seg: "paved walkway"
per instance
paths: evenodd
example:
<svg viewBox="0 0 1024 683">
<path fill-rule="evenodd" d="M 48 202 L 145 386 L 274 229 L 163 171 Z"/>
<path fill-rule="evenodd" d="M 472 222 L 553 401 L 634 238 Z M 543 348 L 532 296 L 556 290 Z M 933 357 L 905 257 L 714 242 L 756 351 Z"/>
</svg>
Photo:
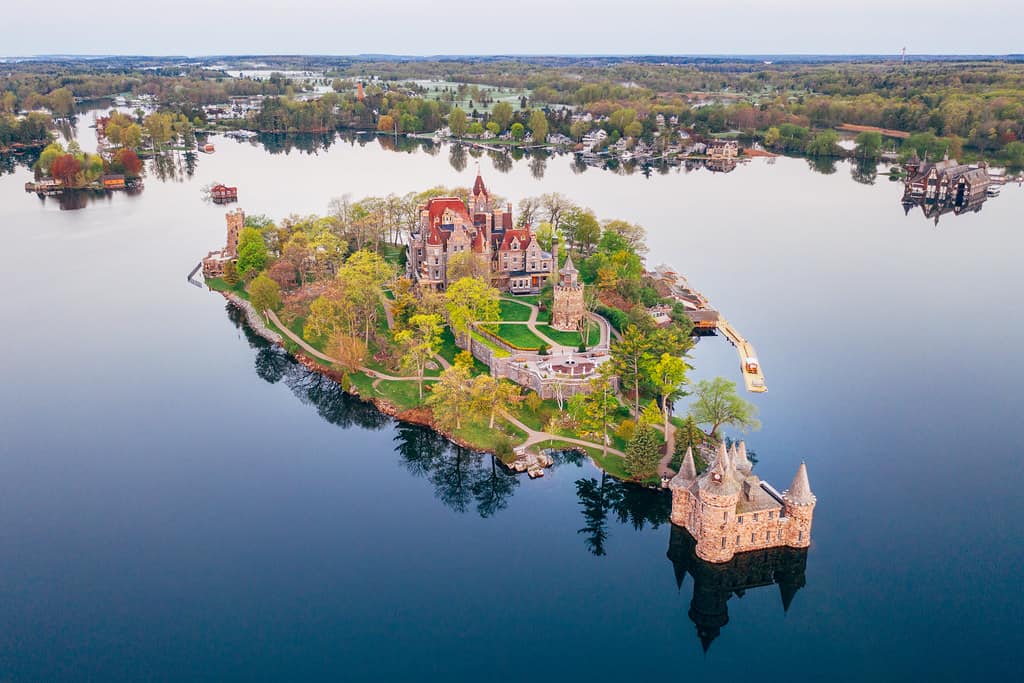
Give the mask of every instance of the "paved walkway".
<svg viewBox="0 0 1024 683">
<path fill-rule="evenodd" d="M 301 347 L 305 352 L 314 357 L 331 363 L 340 364 L 340 361 L 317 350 L 283 324 L 273 311 L 268 310 L 266 313 L 270 319 L 284 335 Z M 359 366 L 357 369 L 372 378 L 394 381 L 419 381 L 416 376 L 395 376 L 380 372 L 364 366 Z M 424 377 L 424 381 L 431 381 L 437 378 Z"/>
<path fill-rule="evenodd" d="M 528 435 L 526 441 L 519 446 L 522 447 L 528 447 L 544 441 L 551 440 L 559 441 L 594 448 L 601 448 L 600 444 L 580 439 L 534 430 L 529 427 L 508 413 L 503 411 L 503 417 Z M 609 446 L 606 452 L 624 457 L 625 453 Z"/>
<path fill-rule="evenodd" d="M 563 345 L 555 341 L 542 332 L 537 326 L 537 321 L 540 310 L 536 305 L 510 297 L 501 297 L 501 299 L 530 308 L 531 312 L 530 318 L 526 321 L 501 321 L 501 324 L 520 324 L 527 325 L 529 330 L 550 345 L 550 353 L 577 353 L 577 347 Z M 588 317 L 598 324 L 601 332 L 600 339 L 596 346 L 587 346 L 591 349 L 600 348 L 609 348 L 611 331 L 611 325 L 602 317 L 588 311 Z"/>
<path fill-rule="evenodd" d="M 527 434 L 527 440 L 518 446 L 525 448 L 547 440 L 553 440 L 593 448 L 601 448 L 600 444 L 584 440 L 536 430 L 532 429 L 508 413 L 503 412 L 503 417 Z M 339 363 L 338 360 L 317 350 L 283 324 L 273 311 L 267 310 L 266 314 L 282 333 L 313 357 L 332 363 Z M 364 366 L 359 366 L 359 370 L 375 380 L 372 385 L 376 389 L 380 380 L 399 381 L 418 381 L 418 377 L 400 376 L 390 375 L 373 370 Z M 607 452 L 621 457 L 625 455 L 622 451 L 608 446 Z M 424 378 L 424 381 L 436 380 L 436 378 Z"/>
</svg>

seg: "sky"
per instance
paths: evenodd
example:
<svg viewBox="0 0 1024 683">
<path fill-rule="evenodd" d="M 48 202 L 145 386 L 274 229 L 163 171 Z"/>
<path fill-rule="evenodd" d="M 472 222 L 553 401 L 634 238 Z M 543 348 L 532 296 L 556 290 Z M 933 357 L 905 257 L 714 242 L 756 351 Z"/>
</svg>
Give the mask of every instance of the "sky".
<svg viewBox="0 0 1024 683">
<path fill-rule="evenodd" d="M 214 54 L 318 54 L 347 55 L 371 53 L 414 55 L 502 54 L 896 54 L 905 46 L 909 54 L 993 54 L 1024 53 L 1024 0 L 858 0 L 727 0 L 589 0 L 585 1 L 517 0 L 508 3 L 483 0 L 362 0 L 139 0 L 98 11 L 96 3 L 73 0 L 47 0 L 43 15 L 33 2 L 12 2 L 5 8 L 0 26 L 0 56 L 59 54 L 207 55 Z"/>
</svg>

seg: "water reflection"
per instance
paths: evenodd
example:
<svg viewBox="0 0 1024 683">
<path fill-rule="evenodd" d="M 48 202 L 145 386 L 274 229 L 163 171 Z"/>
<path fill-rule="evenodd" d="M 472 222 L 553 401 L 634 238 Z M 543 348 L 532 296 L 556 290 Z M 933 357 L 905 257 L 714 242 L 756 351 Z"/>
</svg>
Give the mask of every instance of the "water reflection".
<svg viewBox="0 0 1024 683">
<path fill-rule="evenodd" d="M 673 565 L 677 587 L 681 590 L 687 575 L 692 576 L 693 586 L 689 615 L 696 627 L 697 636 L 705 653 L 729 620 L 728 601 L 733 596 L 742 598 L 749 589 L 778 585 L 783 611 L 788 611 L 797 592 L 806 585 L 807 549 L 774 548 L 738 554 L 728 563 L 712 564 L 698 558 L 695 552 L 696 543 L 685 529 L 672 524 L 667 556 Z"/>
<path fill-rule="evenodd" d="M 668 522 L 671 504 L 670 496 L 663 490 L 653 490 L 619 481 L 602 472 L 600 478 L 582 478 L 576 481 L 576 491 L 585 525 L 577 531 L 584 537 L 584 543 L 588 551 L 597 556 L 606 556 L 606 542 L 608 538 L 608 519 L 611 514 L 620 524 L 628 524 L 638 531 L 647 526 L 657 528 Z M 581 457 L 577 451 L 561 452 L 560 457 Z"/>
<path fill-rule="evenodd" d="M 472 506 L 482 518 L 489 517 L 506 508 L 520 481 L 516 475 L 508 471 L 494 456 L 475 452 L 453 444 L 441 435 L 429 429 L 415 425 L 399 424 L 395 438 L 402 463 L 410 473 L 424 478 L 432 484 L 435 496 L 455 512 L 466 513 Z"/>
</svg>

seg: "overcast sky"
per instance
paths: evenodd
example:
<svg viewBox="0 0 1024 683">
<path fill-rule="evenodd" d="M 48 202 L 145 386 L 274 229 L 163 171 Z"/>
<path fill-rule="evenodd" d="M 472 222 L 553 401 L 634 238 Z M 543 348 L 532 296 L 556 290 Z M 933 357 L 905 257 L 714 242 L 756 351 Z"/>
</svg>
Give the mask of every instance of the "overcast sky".
<svg viewBox="0 0 1024 683">
<path fill-rule="evenodd" d="M 991 54 L 1024 53 L 1024 0 L 757 0 L 589 0 L 585 2 L 548 0 L 395 0 L 352 2 L 348 0 L 139 0 L 126 3 L 107 4 L 77 0 L 5 3 L 0 29 L 0 55 L 85 54 L 207 55 L 212 54 L 498 54 L 895 54 L 905 45 L 910 54 Z"/>
</svg>

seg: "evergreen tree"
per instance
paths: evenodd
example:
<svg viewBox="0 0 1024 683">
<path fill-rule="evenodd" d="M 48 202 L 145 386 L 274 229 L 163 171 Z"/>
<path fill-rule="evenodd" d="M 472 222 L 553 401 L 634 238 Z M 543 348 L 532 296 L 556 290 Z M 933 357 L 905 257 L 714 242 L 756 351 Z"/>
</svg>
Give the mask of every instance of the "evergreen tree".
<svg viewBox="0 0 1024 683">
<path fill-rule="evenodd" d="M 625 467 L 632 477 L 638 480 L 646 479 L 657 474 L 657 467 L 661 454 L 655 430 L 649 425 L 643 425 L 638 427 L 632 439 L 625 450 Z"/>
</svg>

